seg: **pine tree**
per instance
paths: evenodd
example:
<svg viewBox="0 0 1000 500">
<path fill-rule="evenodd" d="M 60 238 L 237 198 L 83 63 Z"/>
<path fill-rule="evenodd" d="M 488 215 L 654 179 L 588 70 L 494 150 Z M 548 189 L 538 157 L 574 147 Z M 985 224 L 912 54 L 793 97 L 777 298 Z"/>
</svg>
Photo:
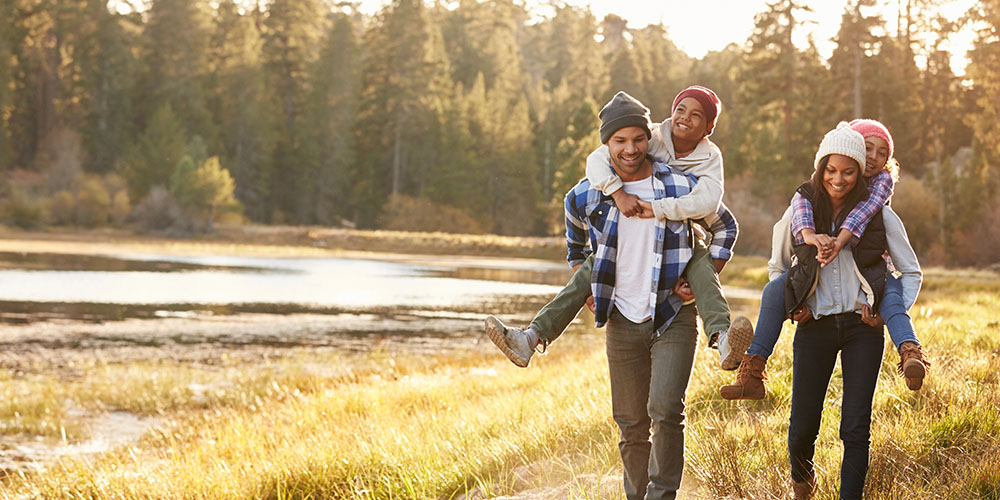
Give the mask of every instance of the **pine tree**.
<svg viewBox="0 0 1000 500">
<path fill-rule="evenodd" d="M 353 131 L 358 105 L 360 80 L 359 75 L 360 49 L 355 38 L 353 23 L 345 16 L 339 14 L 334 21 L 317 63 L 311 73 L 311 91 L 301 134 L 301 155 L 304 171 L 299 180 L 299 220 L 310 223 L 332 224 L 349 215 L 349 202 L 347 195 L 350 169 L 356 160 Z"/>
<path fill-rule="evenodd" d="M 0 173 L 4 172 L 13 167 L 13 152 L 10 120 L 13 113 L 14 103 L 12 91 L 15 69 L 13 65 L 16 40 L 15 36 L 16 2 L 9 1 L 0 3 Z"/>
<path fill-rule="evenodd" d="M 358 163 L 354 178 L 359 222 L 365 226 L 372 226 L 388 196 L 395 193 L 418 194 L 425 180 L 428 165 L 434 165 L 439 153 L 437 138 L 440 131 L 441 100 L 448 92 L 451 84 L 446 56 L 439 29 L 432 22 L 422 0 L 395 0 L 376 15 L 376 23 L 364 36 L 364 46 L 368 48 L 362 59 L 362 92 L 357 133 L 359 151 L 369 151 Z"/>
<path fill-rule="evenodd" d="M 911 126 L 916 123 L 922 123 L 923 101 L 920 97 L 921 90 L 920 75 L 911 48 L 902 44 L 899 37 L 891 37 L 882 38 L 879 52 L 871 59 L 872 73 L 870 93 L 866 99 L 865 116 L 880 120 L 891 130 L 896 146 L 894 156 L 906 171 L 918 177 L 922 176 L 924 171 L 923 166 L 927 160 L 920 152 L 919 144 L 922 133 L 922 127 Z"/>
<path fill-rule="evenodd" d="M 743 135 L 740 141 L 741 156 L 754 174 L 757 189 L 762 193 L 778 191 L 787 192 L 789 197 L 796 185 L 811 174 L 813 155 L 823 133 L 838 122 L 827 113 L 822 113 L 826 99 L 822 82 L 825 78 L 825 72 L 814 46 L 802 52 L 793 43 L 793 31 L 799 24 L 798 13 L 809 10 L 794 0 L 779 0 L 769 4 L 767 10 L 756 15 L 754 32 L 748 41 L 749 48 L 741 79 L 743 83 L 740 99 L 749 107 L 739 127 Z"/>
<path fill-rule="evenodd" d="M 276 140 L 273 105 L 266 91 L 265 73 L 259 57 L 262 46 L 262 37 L 251 15 L 241 15 L 236 4 L 231 0 L 220 3 L 217 12 L 216 23 L 211 42 L 210 63 L 215 77 L 211 107 L 220 125 L 220 135 L 222 143 L 222 160 L 229 168 L 236 182 L 235 195 L 247 208 L 249 216 L 256 220 L 266 220 L 271 212 L 269 201 L 274 145 Z"/>
<path fill-rule="evenodd" d="M 137 42 L 135 35 L 142 20 L 137 12 L 129 15 L 113 14 L 107 10 L 107 2 L 100 0 L 88 0 L 86 8 L 87 30 L 83 35 L 76 57 L 76 63 L 81 69 L 80 78 L 83 91 L 80 99 L 84 116 L 80 127 L 88 153 L 85 166 L 89 171 L 104 172 L 112 170 L 122 152 L 123 145 L 131 142 L 135 122 L 133 96 L 135 91 L 137 64 L 132 54 L 132 48 Z"/>
<path fill-rule="evenodd" d="M 187 151 L 188 143 L 183 126 L 169 105 L 163 105 L 149 120 L 146 128 L 139 136 L 136 142 L 127 148 L 119 165 L 119 172 L 128 184 L 130 198 L 136 200 L 143 199 L 153 186 L 168 186 L 175 167 Z"/>
<path fill-rule="evenodd" d="M 591 99 L 587 98 L 574 109 L 571 119 L 567 124 L 565 135 L 558 145 L 556 155 L 557 159 L 550 200 L 546 200 L 551 204 L 554 211 L 561 212 L 564 196 L 585 174 L 587 156 L 601 143 L 599 131 L 600 123 L 598 117 L 599 105 Z"/>
<path fill-rule="evenodd" d="M 874 74 L 868 71 L 870 54 L 876 52 L 879 39 L 873 33 L 873 29 L 884 24 L 879 16 L 865 16 L 861 9 L 874 6 L 876 0 L 856 0 L 847 5 L 843 14 L 840 28 L 836 38 L 837 47 L 830 59 L 830 69 L 833 85 L 831 89 L 836 93 L 829 98 L 836 104 L 835 113 L 845 119 L 862 118 L 865 113 L 865 100 L 866 88 L 879 84 Z"/>
<path fill-rule="evenodd" d="M 209 42 L 212 28 L 210 6 L 203 0 L 153 0 L 148 11 L 148 18 L 143 35 L 142 62 L 143 66 L 140 84 L 140 114 L 149 117 L 164 105 L 169 105 L 188 134 L 202 136 L 215 150 L 217 142 L 217 125 L 208 110 Z"/>
<path fill-rule="evenodd" d="M 973 48 L 969 54 L 969 64 L 966 71 L 966 77 L 971 79 L 978 109 L 966 115 L 965 121 L 974 131 L 976 141 L 982 148 L 988 161 L 994 164 L 1000 163 L 1000 35 L 1000 0 L 983 0 L 975 5 L 969 12 L 970 19 L 977 24 L 976 36 Z"/>
<path fill-rule="evenodd" d="M 263 51 L 269 92 L 278 108 L 277 117 L 278 130 L 271 173 L 271 205 L 275 214 L 286 220 L 296 220 L 299 215 L 299 181 L 305 174 L 302 169 L 303 160 L 300 147 L 302 139 L 299 135 L 305 115 L 305 103 L 311 91 L 309 73 L 318 59 L 328 21 L 322 0 L 277 0 L 270 5 L 266 19 Z"/>
<path fill-rule="evenodd" d="M 650 25 L 642 29 L 631 31 L 636 61 L 640 69 L 641 87 L 639 94 L 643 103 L 649 107 L 654 121 L 661 122 L 670 115 L 672 102 L 676 92 L 692 84 L 705 85 L 717 92 L 718 82 L 730 80 L 724 75 L 730 68 L 716 68 L 711 71 L 699 73 L 693 68 L 694 60 L 682 52 L 669 38 L 665 27 L 661 25 Z M 722 72 L 719 78 L 714 77 L 716 72 Z"/>
</svg>

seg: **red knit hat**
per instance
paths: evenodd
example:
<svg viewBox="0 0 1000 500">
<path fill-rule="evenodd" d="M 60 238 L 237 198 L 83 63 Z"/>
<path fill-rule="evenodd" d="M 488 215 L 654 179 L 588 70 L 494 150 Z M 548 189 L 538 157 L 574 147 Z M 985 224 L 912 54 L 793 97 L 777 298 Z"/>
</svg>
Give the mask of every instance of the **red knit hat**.
<svg viewBox="0 0 1000 500">
<path fill-rule="evenodd" d="M 671 114 L 682 100 L 687 97 L 693 97 L 700 103 L 706 115 L 706 136 L 711 135 L 717 122 L 717 119 L 721 112 L 722 105 L 720 100 L 712 90 L 698 85 L 693 85 L 681 91 L 675 98 L 672 105 Z"/>
<path fill-rule="evenodd" d="M 855 119 L 848 124 L 854 130 L 862 134 L 865 138 L 875 136 L 884 140 L 888 146 L 888 158 L 893 158 L 894 146 L 892 137 L 888 130 L 883 124 L 876 120 L 870 119 Z"/>
</svg>

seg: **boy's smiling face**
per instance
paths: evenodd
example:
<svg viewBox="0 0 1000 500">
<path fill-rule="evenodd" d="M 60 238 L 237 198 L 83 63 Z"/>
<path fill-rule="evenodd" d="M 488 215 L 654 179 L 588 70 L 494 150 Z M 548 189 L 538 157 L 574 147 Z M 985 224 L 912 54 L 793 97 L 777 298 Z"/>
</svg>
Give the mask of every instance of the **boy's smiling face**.
<svg viewBox="0 0 1000 500">
<path fill-rule="evenodd" d="M 678 104 L 674 110 L 672 116 L 672 127 L 671 132 L 674 137 L 682 140 L 695 142 L 699 141 L 706 135 L 707 125 L 704 109 L 698 100 L 692 97 L 685 97 Z"/>
</svg>

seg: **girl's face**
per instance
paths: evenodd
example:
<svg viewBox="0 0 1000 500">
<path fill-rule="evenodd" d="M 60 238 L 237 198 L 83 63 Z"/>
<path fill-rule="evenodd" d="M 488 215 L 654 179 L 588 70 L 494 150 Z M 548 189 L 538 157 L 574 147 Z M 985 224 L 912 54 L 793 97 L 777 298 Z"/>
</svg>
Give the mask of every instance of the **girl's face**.
<svg viewBox="0 0 1000 500">
<path fill-rule="evenodd" d="M 834 204 L 844 201 L 848 195 L 853 189 L 858 181 L 860 167 L 857 162 L 852 158 L 838 154 L 831 154 L 823 171 L 822 184 Z"/>
<path fill-rule="evenodd" d="M 884 167 L 888 159 L 888 143 L 883 139 L 876 136 L 865 137 L 866 151 L 866 161 L 864 177 L 871 177 Z"/>
</svg>

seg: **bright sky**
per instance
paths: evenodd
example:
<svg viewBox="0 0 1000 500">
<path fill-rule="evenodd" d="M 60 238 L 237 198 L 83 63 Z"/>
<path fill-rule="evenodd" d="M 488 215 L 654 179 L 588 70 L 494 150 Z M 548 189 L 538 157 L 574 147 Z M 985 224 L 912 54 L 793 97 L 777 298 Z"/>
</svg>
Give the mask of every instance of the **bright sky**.
<svg viewBox="0 0 1000 500">
<path fill-rule="evenodd" d="M 766 9 L 767 0 L 721 0 L 677 1 L 567 0 L 570 4 L 588 6 L 599 20 L 609 13 L 617 14 L 628 21 L 630 27 L 637 28 L 661 22 L 667 27 L 670 39 L 690 56 L 698 58 L 713 50 L 722 50 L 728 43 L 744 43 L 753 30 L 755 14 Z M 843 12 L 849 0 L 804 1 L 814 12 L 804 14 L 805 20 L 812 21 L 799 30 L 800 39 L 795 42 L 801 45 L 807 44 L 807 35 L 811 33 L 822 55 L 829 58 L 836 45 L 831 40 L 839 29 Z M 951 44 L 953 70 L 960 74 L 964 73 L 966 51 L 971 46 L 972 32 L 967 30 L 952 37 Z M 867 16 L 879 12 L 886 21 L 886 28 L 891 34 L 896 32 L 898 0 L 877 0 L 878 7 L 863 11 Z M 951 0 L 946 2 L 940 13 L 952 20 L 962 16 L 973 4 L 975 0 Z"/>
<path fill-rule="evenodd" d="M 698 58 L 713 50 L 719 50 L 734 42 L 742 44 L 752 32 L 756 13 L 765 10 L 767 0 L 706 0 L 690 1 L 662 0 L 653 1 L 613 0 L 562 0 L 572 5 L 588 6 L 599 20 L 609 13 L 614 13 L 627 20 L 629 26 L 635 29 L 662 22 L 667 28 L 671 40 L 681 49 L 691 56 Z M 830 39 L 836 35 L 847 0 L 811 0 L 804 2 L 815 11 L 806 17 L 814 22 L 799 30 L 801 39 L 795 42 L 805 46 L 807 34 L 811 32 L 822 55 L 827 58 L 836 46 Z M 949 49 L 952 53 L 952 69 L 959 75 L 964 73 L 966 51 L 970 47 L 973 36 L 970 30 L 954 35 Z M 878 8 L 890 33 L 895 33 L 897 17 L 898 0 L 877 0 Z M 950 19 L 956 19 L 966 12 L 975 0 L 946 0 L 941 13 Z M 361 11 L 373 13 L 386 4 L 388 0 L 361 0 Z M 547 8 L 534 6 L 535 14 L 548 15 Z M 526 0 L 529 6 L 547 3 L 539 0 Z"/>
</svg>

